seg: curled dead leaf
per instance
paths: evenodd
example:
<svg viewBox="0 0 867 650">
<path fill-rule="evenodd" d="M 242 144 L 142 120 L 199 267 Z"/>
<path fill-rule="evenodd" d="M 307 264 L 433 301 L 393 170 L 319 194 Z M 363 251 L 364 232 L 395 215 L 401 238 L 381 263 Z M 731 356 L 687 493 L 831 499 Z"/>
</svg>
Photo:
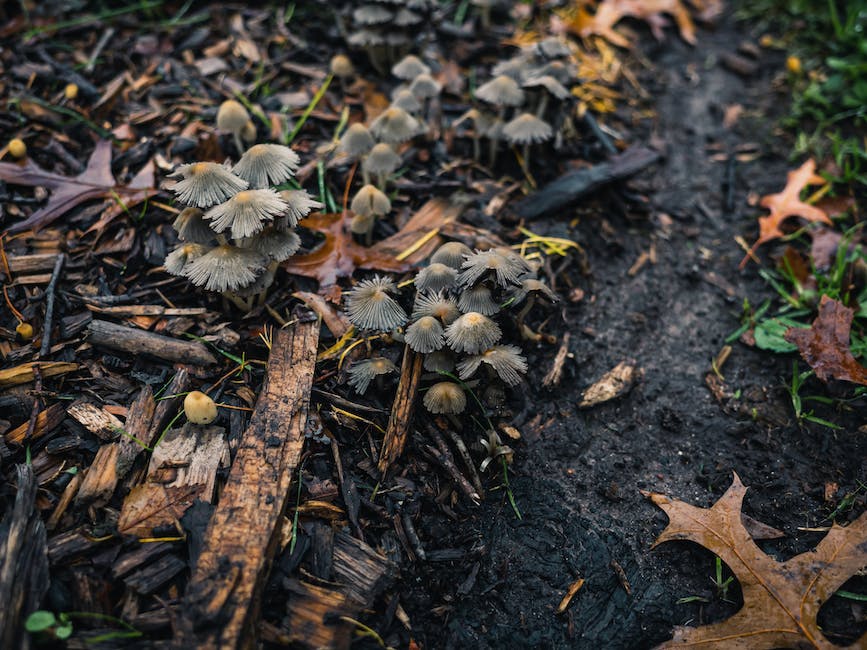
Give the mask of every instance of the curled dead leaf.
<svg viewBox="0 0 867 650">
<path fill-rule="evenodd" d="M 579 408 L 589 408 L 616 398 L 623 395 L 629 391 L 642 373 L 632 362 L 622 361 L 585 391 L 579 404 Z"/>
</svg>

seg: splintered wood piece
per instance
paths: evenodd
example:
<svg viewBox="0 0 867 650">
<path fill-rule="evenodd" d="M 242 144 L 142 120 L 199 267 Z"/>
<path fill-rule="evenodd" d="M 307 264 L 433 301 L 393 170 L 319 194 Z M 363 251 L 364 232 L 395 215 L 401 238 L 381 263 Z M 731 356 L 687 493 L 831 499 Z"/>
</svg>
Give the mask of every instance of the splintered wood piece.
<svg viewBox="0 0 867 650">
<path fill-rule="evenodd" d="M 19 465 L 15 468 L 17 488 L 14 504 L 5 514 L 0 524 L 0 622 L 0 648 L 17 648 L 28 647 L 22 623 L 28 615 L 37 609 L 49 585 L 49 569 L 45 528 L 35 505 L 38 487 L 38 483 L 31 467 L 27 465 Z"/>
<path fill-rule="evenodd" d="M 129 471 L 137 455 L 143 451 L 153 418 L 156 406 L 151 388 L 146 385 L 131 406 L 123 429 L 125 433 L 117 441 L 101 446 L 84 478 L 76 499 L 78 504 L 95 502 L 98 506 L 107 503 L 113 494 L 118 483 Z"/>
<path fill-rule="evenodd" d="M 317 322 L 298 322 L 290 329 L 280 330 L 274 338 L 268 363 L 266 379 L 249 424 L 244 434 L 217 508 L 207 527 L 203 549 L 188 585 L 179 614 L 177 644 L 185 648 L 253 648 L 257 643 L 260 600 L 269 565 L 277 548 L 281 523 L 302 448 L 318 345 L 319 326 Z"/>
<path fill-rule="evenodd" d="M 35 380 L 35 375 L 34 368 L 38 368 L 40 374 L 43 378 L 55 376 L 75 371 L 79 368 L 78 364 L 66 362 L 28 362 L 12 368 L 8 368 L 0 371 L 0 390 L 8 387 L 31 382 Z"/>
<path fill-rule="evenodd" d="M 386 474 L 391 464 L 399 458 L 405 445 L 414 410 L 418 387 L 422 371 L 423 357 L 405 345 L 399 383 L 385 435 L 378 465 L 378 469 L 382 474 Z"/>
<path fill-rule="evenodd" d="M 200 498 L 210 503 L 213 498 L 217 471 L 222 466 L 228 466 L 230 460 L 228 444 L 225 439 L 223 427 L 213 426 L 198 426 L 188 423 L 181 428 L 169 431 L 153 452 L 148 469 L 147 478 L 149 482 L 161 483 L 167 487 L 202 486 Z"/>
<path fill-rule="evenodd" d="M 443 198 L 433 198 L 426 202 L 397 233 L 375 244 L 372 248 L 382 253 L 402 259 L 413 264 L 418 264 L 429 256 L 444 241 L 440 235 L 443 227 L 457 220 L 463 210 L 463 206 L 451 202 Z"/>
<path fill-rule="evenodd" d="M 86 402 L 78 402 L 71 405 L 67 410 L 67 415 L 72 418 L 102 440 L 107 441 L 115 439 L 123 428 L 123 424 L 116 416 L 93 404 Z"/>
<path fill-rule="evenodd" d="M 203 344 L 196 341 L 184 341 L 146 331 L 119 325 L 107 321 L 93 320 L 88 327 L 88 339 L 91 344 L 136 355 L 141 354 L 149 355 L 166 361 L 186 363 L 197 365 L 209 365 L 218 363 L 216 359 Z"/>
<path fill-rule="evenodd" d="M 60 425 L 65 417 L 65 409 L 62 403 L 57 403 L 52 405 L 38 414 L 32 434 L 29 440 L 35 440 L 52 431 Z M 24 422 L 19 426 L 5 434 L 5 441 L 9 444 L 23 444 L 27 431 L 29 422 Z"/>
</svg>

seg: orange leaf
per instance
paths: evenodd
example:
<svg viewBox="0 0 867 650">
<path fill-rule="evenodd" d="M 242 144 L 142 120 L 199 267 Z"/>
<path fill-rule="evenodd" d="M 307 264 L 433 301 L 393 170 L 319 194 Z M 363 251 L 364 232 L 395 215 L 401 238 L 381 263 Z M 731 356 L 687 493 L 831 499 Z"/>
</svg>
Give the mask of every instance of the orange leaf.
<svg viewBox="0 0 867 650">
<path fill-rule="evenodd" d="M 69 177 L 44 170 L 29 159 L 23 165 L 12 163 L 0 163 L 0 180 L 19 185 L 45 187 L 52 191 L 47 204 L 22 221 L 9 227 L 9 233 L 19 232 L 29 229 L 37 230 L 51 223 L 85 201 L 102 198 L 115 200 L 115 204 L 108 209 L 99 223 L 106 223 L 127 209 L 158 193 L 154 183 L 154 167 L 152 161 L 147 163 L 127 185 L 118 185 L 111 172 L 111 142 L 106 140 L 99 140 L 84 171 L 76 177 Z"/>
<path fill-rule="evenodd" d="M 815 163 L 814 159 L 809 159 L 798 169 L 788 173 L 786 185 L 782 192 L 776 194 L 764 196 L 760 201 L 761 206 L 770 209 L 770 215 L 759 218 L 760 236 L 756 246 L 784 235 L 779 226 L 785 220 L 794 216 L 799 216 L 811 222 L 821 222 L 833 225 L 824 210 L 800 201 L 800 195 L 804 188 L 810 185 L 825 183 L 825 179 L 815 174 Z"/>
<path fill-rule="evenodd" d="M 690 44 L 696 44 L 695 28 L 688 10 L 680 0 L 602 0 L 593 16 L 581 7 L 573 19 L 566 23 L 569 29 L 583 38 L 593 35 L 601 36 L 613 44 L 625 48 L 631 45 L 630 41 L 621 34 L 614 30 L 614 26 L 627 16 L 646 21 L 655 37 L 660 41 L 664 36 L 662 28 L 666 21 L 661 14 L 669 14 L 674 17 L 682 38 Z"/>
<path fill-rule="evenodd" d="M 824 637 L 816 621 L 820 608 L 841 585 L 867 564 L 867 512 L 845 528 L 835 524 L 815 549 L 780 562 L 765 554 L 756 544 L 742 522 L 741 515 L 742 502 L 747 489 L 735 473 L 730 489 L 709 509 L 699 508 L 658 494 L 643 492 L 669 516 L 670 523 L 653 545 L 674 540 L 685 540 L 698 543 L 717 555 L 727 564 L 740 583 L 745 604 L 735 615 L 721 622 L 699 627 L 675 627 L 673 639 L 658 648 L 698 647 L 767 650 L 778 648 L 818 648 L 830 650 L 837 647 Z M 865 636 L 849 648 L 864 647 Z"/>
<path fill-rule="evenodd" d="M 850 331 L 854 313 L 852 309 L 824 294 L 820 303 L 818 316 L 810 328 L 789 328 L 785 334 L 785 339 L 797 346 L 802 357 L 815 372 L 819 379 L 826 382 L 830 379 L 842 380 L 860 384 L 867 385 L 867 370 L 857 362 L 850 350 Z"/>
</svg>

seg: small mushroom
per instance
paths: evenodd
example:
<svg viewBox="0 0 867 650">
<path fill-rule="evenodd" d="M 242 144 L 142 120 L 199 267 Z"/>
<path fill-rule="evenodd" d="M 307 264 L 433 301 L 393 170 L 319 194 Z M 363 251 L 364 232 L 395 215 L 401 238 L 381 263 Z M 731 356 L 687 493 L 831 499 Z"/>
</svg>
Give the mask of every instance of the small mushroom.
<svg viewBox="0 0 867 650">
<path fill-rule="evenodd" d="M 187 265 L 192 261 L 205 254 L 211 247 L 197 243 L 184 243 L 169 253 L 166 257 L 163 264 L 166 271 L 172 275 L 179 276 L 185 275 L 184 271 Z"/>
<path fill-rule="evenodd" d="M 364 124 L 357 122 L 349 126 L 341 137 L 338 143 L 337 151 L 347 154 L 351 158 L 357 159 L 366 154 L 373 148 L 375 141 L 369 130 Z"/>
<path fill-rule="evenodd" d="M 452 267 L 438 262 L 434 262 L 419 271 L 415 278 L 415 285 L 419 291 L 429 291 L 436 292 L 453 287 L 457 280 L 457 271 Z"/>
<path fill-rule="evenodd" d="M 517 385 L 521 380 L 521 374 L 525 374 L 528 368 L 527 361 L 517 346 L 511 345 L 495 345 L 480 354 L 471 356 L 457 364 L 458 373 L 461 379 L 468 379 L 474 375 L 482 363 L 489 365 L 503 382 L 509 385 Z"/>
<path fill-rule="evenodd" d="M 392 106 L 379 115 L 370 125 L 370 132 L 381 141 L 390 144 L 398 144 L 410 140 L 421 132 L 422 128 L 419 122 L 406 111 L 398 107 Z"/>
<path fill-rule="evenodd" d="M 387 278 L 375 275 L 374 278 L 362 281 L 348 293 L 346 303 L 346 312 L 351 322 L 360 328 L 384 331 L 389 331 L 401 326 L 406 322 L 407 318 L 405 311 L 389 294 L 396 291 L 396 287 L 392 281 Z"/>
<path fill-rule="evenodd" d="M 519 277 L 527 268 L 511 256 L 497 250 L 492 249 L 484 251 L 477 251 L 466 257 L 462 265 L 462 269 L 458 277 L 458 283 L 465 287 L 476 284 L 481 279 L 491 276 L 495 277 L 498 285 L 508 287 L 519 284 Z"/>
<path fill-rule="evenodd" d="M 344 95 L 347 93 L 347 87 L 349 83 L 355 76 L 355 69 L 349 57 L 340 53 L 333 56 L 329 63 L 329 69 L 332 75 L 338 78 L 340 82 L 342 91 Z"/>
<path fill-rule="evenodd" d="M 405 333 L 405 341 L 413 351 L 421 353 L 430 353 L 443 347 L 444 343 L 443 327 L 439 320 L 431 316 L 423 316 L 411 324 L 407 329 Z"/>
<path fill-rule="evenodd" d="M 418 319 L 427 316 L 431 316 L 437 318 L 445 325 L 449 325 L 458 318 L 461 314 L 456 304 L 452 299 L 447 297 L 443 292 L 429 293 L 421 292 L 417 294 L 413 308 L 412 319 Z"/>
<path fill-rule="evenodd" d="M 445 331 L 446 340 L 451 349 L 457 352 L 466 352 L 472 354 L 476 354 L 490 348 L 501 338 L 502 332 L 499 326 L 492 320 L 486 316 L 477 312 L 469 312 L 461 316 L 449 325 Z"/>
<path fill-rule="evenodd" d="M 507 107 L 518 107 L 524 102 L 524 93 L 516 81 L 511 77 L 501 74 L 482 85 L 475 92 L 476 97 L 496 106 L 498 111 L 496 120 L 497 124 L 503 124 L 505 119 L 505 112 Z M 493 127 L 488 134 L 491 140 L 490 153 L 490 163 L 491 167 L 495 166 L 498 146 L 498 138 Z"/>
<path fill-rule="evenodd" d="M 527 278 L 522 280 L 520 284 L 511 294 L 512 304 L 519 304 L 526 299 L 525 305 L 516 316 L 516 323 L 523 337 L 527 339 L 538 340 L 542 337 L 525 324 L 525 319 L 540 297 L 552 303 L 559 301 L 557 295 L 543 282 L 534 278 Z"/>
<path fill-rule="evenodd" d="M 494 300 L 491 289 L 483 282 L 477 285 L 468 287 L 462 291 L 458 299 L 458 305 L 461 311 L 466 312 L 474 311 L 489 316 L 497 313 L 500 309 L 500 305 Z"/>
<path fill-rule="evenodd" d="M 247 124 L 251 117 L 246 109 L 240 102 L 230 99 L 223 102 L 218 109 L 216 120 L 217 128 L 222 131 L 232 134 L 238 155 L 244 154 L 245 149 L 242 142 L 242 135 Z"/>
<path fill-rule="evenodd" d="M 210 220 L 212 229 L 219 233 L 229 229 L 233 238 L 238 239 L 251 236 L 263 229 L 265 222 L 271 220 L 287 211 L 288 206 L 278 193 L 271 189 L 253 189 L 242 191 L 223 203 L 211 208 L 204 214 L 204 218 Z"/>
<path fill-rule="evenodd" d="M 208 208 L 216 204 L 221 203 L 248 187 L 248 182 L 231 173 L 227 168 L 220 164 L 211 162 L 198 162 L 190 164 L 180 165 L 170 177 L 180 179 L 173 189 L 179 201 L 185 204 L 201 208 Z"/>
<path fill-rule="evenodd" d="M 430 74 L 431 69 L 425 64 L 416 55 L 407 55 L 392 67 L 391 71 L 393 75 L 402 80 L 409 81 L 423 74 Z"/>
<path fill-rule="evenodd" d="M 363 161 L 362 166 L 367 178 L 371 175 L 377 176 L 378 186 L 380 190 L 384 190 L 388 175 L 397 169 L 401 162 L 400 156 L 395 152 L 391 146 L 385 143 L 378 143 L 371 150 Z"/>
<path fill-rule="evenodd" d="M 299 156 L 289 147 L 276 144 L 257 144 L 245 152 L 233 169 L 234 174 L 249 182 L 251 188 L 258 189 L 279 185 L 292 178 L 299 167 L 300 161 Z"/>
<path fill-rule="evenodd" d="M 544 115 L 549 97 L 552 96 L 560 101 L 570 97 L 570 93 L 555 77 L 548 75 L 541 75 L 526 80 L 523 85 L 526 88 L 542 88 L 544 92 L 542 92 L 536 112 L 536 116 L 540 119 L 544 119 Z"/>
<path fill-rule="evenodd" d="M 284 190 L 278 193 L 287 206 L 286 210 L 284 214 L 276 218 L 275 222 L 275 226 L 278 230 L 293 227 L 302 219 L 306 217 L 312 210 L 324 207 L 322 203 L 314 199 L 304 190 Z"/>
<path fill-rule="evenodd" d="M 202 244 L 208 244 L 216 237 L 214 232 L 203 218 L 203 210 L 193 207 L 188 207 L 180 212 L 173 223 L 173 226 L 177 232 L 180 239 L 186 242 Z"/>
<path fill-rule="evenodd" d="M 467 401 L 466 396 L 462 388 L 457 383 L 446 381 L 442 381 L 435 384 L 428 389 L 423 399 L 423 403 L 427 410 L 435 414 L 458 414 L 463 412 L 466 408 Z"/>
<path fill-rule="evenodd" d="M 400 108 L 411 114 L 419 113 L 422 110 L 423 106 L 417 97 L 407 88 L 399 88 L 394 94 L 392 98 L 391 106 Z"/>
<path fill-rule="evenodd" d="M 274 226 L 270 226 L 244 241 L 245 247 L 256 251 L 276 262 L 284 261 L 296 253 L 302 244 L 300 238 L 293 230 L 277 230 Z"/>
<path fill-rule="evenodd" d="M 348 371 L 349 377 L 348 382 L 355 390 L 358 394 L 364 394 L 374 378 L 380 379 L 384 375 L 399 371 L 397 367 L 392 361 L 384 357 L 371 357 L 373 358 L 359 360 L 354 362 Z"/>
<path fill-rule="evenodd" d="M 364 223 L 368 224 L 368 228 L 365 233 L 366 237 L 366 244 L 370 244 L 371 236 L 374 223 L 376 218 L 381 217 L 389 213 L 391 209 L 391 203 L 387 196 L 377 188 L 370 184 L 366 184 L 357 192 L 351 203 L 350 208 L 355 215 L 362 217 Z M 359 232 L 354 229 L 353 232 Z"/>
<path fill-rule="evenodd" d="M 236 290 L 247 286 L 253 283 L 266 266 L 267 258 L 259 253 L 250 249 L 225 244 L 214 248 L 187 263 L 183 269 L 183 275 L 197 286 L 203 286 L 206 290 L 223 292 Z"/>
<path fill-rule="evenodd" d="M 510 144 L 523 144 L 523 159 L 525 167 L 529 169 L 529 150 L 531 145 L 548 140 L 552 137 L 553 133 L 550 125 L 531 113 L 523 113 L 512 120 L 503 127 L 503 135 Z"/>
<path fill-rule="evenodd" d="M 188 393 L 185 397 L 183 404 L 184 411 L 188 421 L 198 425 L 205 425 L 210 424 L 217 418 L 217 406 L 213 399 L 204 393 L 196 390 Z"/>
<path fill-rule="evenodd" d="M 418 13 L 414 12 L 404 6 L 396 12 L 393 19 L 393 24 L 399 27 L 410 27 L 414 25 L 418 25 L 423 19 Z"/>
<path fill-rule="evenodd" d="M 460 269 L 466 257 L 472 255 L 472 250 L 467 246 L 461 242 L 454 241 L 442 244 L 434 253 L 431 258 L 430 262 L 445 264 L 457 270 Z"/>
</svg>

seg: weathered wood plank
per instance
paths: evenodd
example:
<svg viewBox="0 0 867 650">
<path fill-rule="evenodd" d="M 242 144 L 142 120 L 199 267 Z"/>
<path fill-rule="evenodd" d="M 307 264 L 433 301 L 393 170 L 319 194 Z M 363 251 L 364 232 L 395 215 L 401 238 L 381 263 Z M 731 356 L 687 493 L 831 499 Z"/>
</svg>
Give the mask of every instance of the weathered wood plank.
<svg viewBox="0 0 867 650">
<path fill-rule="evenodd" d="M 301 453 L 317 350 L 319 327 L 317 322 L 299 322 L 290 329 L 279 331 L 273 341 L 265 383 L 250 422 L 244 434 L 218 506 L 207 528 L 204 548 L 189 583 L 180 612 L 175 646 L 181 648 L 253 648 L 256 644 L 261 592 L 278 542 L 281 523 L 288 499 L 290 485 Z"/>
<path fill-rule="evenodd" d="M 413 352 L 409 346 L 405 346 L 399 383 L 386 431 L 378 465 L 378 469 L 385 474 L 393 462 L 399 458 L 405 445 L 414 410 L 418 387 L 422 371 L 423 355 Z"/>
<path fill-rule="evenodd" d="M 144 354 L 164 360 L 204 366 L 214 364 L 218 361 L 203 344 L 195 341 L 183 341 L 158 334 L 99 320 L 93 320 L 88 327 L 88 340 L 91 344 L 133 354 Z"/>
</svg>

